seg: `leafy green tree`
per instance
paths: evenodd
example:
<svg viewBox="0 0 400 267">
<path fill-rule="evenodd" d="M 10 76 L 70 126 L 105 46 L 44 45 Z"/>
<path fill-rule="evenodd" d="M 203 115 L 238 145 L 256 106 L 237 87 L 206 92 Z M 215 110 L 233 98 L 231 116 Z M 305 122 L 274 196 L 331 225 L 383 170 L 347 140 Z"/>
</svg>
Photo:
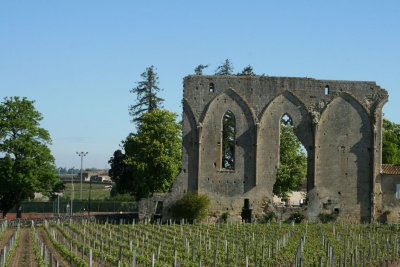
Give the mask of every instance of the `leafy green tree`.
<svg viewBox="0 0 400 267">
<path fill-rule="evenodd" d="M 133 193 L 134 189 L 133 183 L 134 181 L 132 169 L 128 167 L 126 163 L 127 157 L 121 150 L 115 150 L 113 157 L 110 158 L 109 163 L 111 167 L 109 171 L 109 175 L 115 183 L 115 187 L 112 192 L 113 193 L 123 194 L 128 193 Z"/>
<path fill-rule="evenodd" d="M 382 149 L 382 162 L 386 164 L 400 164 L 400 124 L 397 124 L 386 119 L 383 119 L 383 126 Z"/>
<path fill-rule="evenodd" d="M 243 72 L 236 74 L 239 76 L 253 76 L 257 75 L 253 72 L 253 67 L 250 65 L 246 66 L 242 71 Z"/>
<path fill-rule="evenodd" d="M 218 66 L 215 72 L 215 75 L 232 75 L 233 73 L 233 65 L 229 59 L 226 59 L 221 66 Z"/>
<path fill-rule="evenodd" d="M 58 180 L 53 157 L 48 146 L 52 142 L 48 131 L 40 127 L 40 122 L 43 116 L 35 109 L 33 101 L 30 101 L 26 98 L 13 97 L 4 99 L 0 106 L 0 208 L 4 217 L 15 205 L 19 211 L 21 201 L 27 198 L 32 198 L 35 192 L 39 192 L 48 195 L 57 187 Z"/>
<path fill-rule="evenodd" d="M 133 193 L 137 199 L 150 196 L 155 192 L 165 192 L 169 190 L 174 180 L 180 171 L 181 161 L 181 126 L 176 120 L 177 114 L 164 110 L 157 109 L 150 112 L 144 113 L 137 127 L 137 133 L 129 135 L 124 145 L 127 158 L 125 162 L 132 171 L 133 175 Z"/>
<path fill-rule="evenodd" d="M 307 158 L 305 154 L 302 150 L 301 144 L 295 134 L 294 129 L 290 121 L 284 121 L 281 123 L 280 146 L 280 158 L 279 167 L 277 173 L 276 181 L 273 188 L 273 193 L 278 196 L 282 198 L 287 197 L 290 192 L 294 190 L 298 190 L 304 181 L 306 177 L 307 169 Z"/>
<path fill-rule="evenodd" d="M 164 100 L 156 95 L 160 90 L 158 83 L 158 76 L 155 70 L 154 66 L 149 66 L 141 75 L 143 80 L 138 83 L 137 87 L 130 90 L 130 92 L 136 94 L 137 99 L 137 103 L 129 107 L 130 114 L 133 118 L 134 123 L 135 122 L 139 121 L 145 112 L 150 112 L 161 107 Z"/>
<path fill-rule="evenodd" d="M 203 75 L 203 71 L 204 69 L 209 67 L 208 63 L 207 65 L 203 65 L 201 64 L 199 65 L 194 69 L 195 75 Z"/>
<path fill-rule="evenodd" d="M 66 187 L 64 183 L 60 181 L 59 181 L 55 184 L 54 184 L 53 188 L 49 194 L 49 199 L 53 201 L 56 200 L 59 195 L 64 191 Z"/>
</svg>

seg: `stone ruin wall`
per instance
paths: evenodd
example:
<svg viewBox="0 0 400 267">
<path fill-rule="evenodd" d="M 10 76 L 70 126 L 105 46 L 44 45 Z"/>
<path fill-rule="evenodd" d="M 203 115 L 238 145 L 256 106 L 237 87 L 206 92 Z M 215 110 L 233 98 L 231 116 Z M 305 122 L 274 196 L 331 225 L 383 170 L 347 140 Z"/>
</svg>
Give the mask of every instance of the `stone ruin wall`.
<svg viewBox="0 0 400 267">
<path fill-rule="evenodd" d="M 211 200 L 211 210 L 218 214 L 228 212 L 232 215 L 240 215 L 246 198 L 250 203 L 254 215 L 260 215 L 266 207 L 272 203 L 272 191 L 279 162 L 280 119 L 285 113 L 292 118 L 296 134 L 308 153 L 307 187 L 308 201 L 307 212 L 310 219 L 316 218 L 319 213 L 339 212 L 339 219 L 351 222 L 363 222 L 377 219 L 382 211 L 382 199 L 380 183 L 382 108 L 388 97 L 387 92 L 373 82 L 322 80 L 307 78 L 272 77 L 256 76 L 208 76 L 197 75 L 185 77 L 184 82 L 183 111 L 183 159 L 182 172 L 177 178 L 171 191 L 164 200 L 163 218 L 168 218 L 171 205 L 187 191 L 192 191 L 208 195 Z M 226 170 L 221 167 L 222 118 L 229 109 L 235 115 L 236 125 L 235 170 Z"/>
</svg>

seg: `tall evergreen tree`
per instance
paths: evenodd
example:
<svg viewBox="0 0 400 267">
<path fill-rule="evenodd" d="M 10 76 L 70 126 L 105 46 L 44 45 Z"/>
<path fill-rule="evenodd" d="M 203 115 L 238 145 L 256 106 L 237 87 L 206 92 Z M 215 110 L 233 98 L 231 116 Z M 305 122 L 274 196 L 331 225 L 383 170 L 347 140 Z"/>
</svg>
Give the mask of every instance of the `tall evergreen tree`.
<svg viewBox="0 0 400 267">
<path fill-rule="evenodd" d="M 129 107 L 130 114 L 133 118 L 133 122 L 138 122 L 141 118 L 145 112 L 150 112 L 154 110 L 162 107 L 163 99 L 157 96 L 157 93 L 161 91 L 158 85 L 158 76 L 155 69 L 153 65 L 145 69 L 141 76 L 143 80 L 139 82 L 136 87 L 130 90 L 131 93 L 136 94 L 137 99 L 137 103 Z"/>
<path fill-rule="evenodd" d="M 233 65 L 229 59 L 226 59 L 221 66 L 218 66 L 215 72 L 215 75 L 232 75 L 233 73 Z"/>
<path fill-rule="evenodd" d="M 130 114 L 137 126 L 137 133 L 130 133 L 123 143 L 124 153 L 120 150 L 115 151 L 113 156 L 109 161 L 111 168 L 109 173 L 116 184 L 115 190 L 119 193 L 129 193 L 139 199 L 150 196 L 153 192 L 167 192 L 179 171 L 181 163 L 181 125 L 176 122 L 176 114 L 165 110 L 161 109 L 162 99 L 156 95 L 160 90 L 158 83 L 158 77 L 152 65 L 140 76 L 144 79 L 130 92 L 137 94 L 137 104 L 130 106 Z"/>
</svg>

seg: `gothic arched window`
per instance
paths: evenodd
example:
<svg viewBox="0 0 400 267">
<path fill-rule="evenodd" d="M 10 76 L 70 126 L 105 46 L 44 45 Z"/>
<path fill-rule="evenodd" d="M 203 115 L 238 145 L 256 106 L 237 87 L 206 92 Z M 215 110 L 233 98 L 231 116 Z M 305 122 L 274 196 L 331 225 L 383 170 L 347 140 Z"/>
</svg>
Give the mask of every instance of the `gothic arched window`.
<svg viewBox="0 0 400 267">
<path fill-rule="evenodd" d="M 235 169 L 235 140 L 236 122 L 234 114 L 229 110 L 223 115 L 222 126 L 222 168 L 225 169 L 231 170 Z"/>
</svg>

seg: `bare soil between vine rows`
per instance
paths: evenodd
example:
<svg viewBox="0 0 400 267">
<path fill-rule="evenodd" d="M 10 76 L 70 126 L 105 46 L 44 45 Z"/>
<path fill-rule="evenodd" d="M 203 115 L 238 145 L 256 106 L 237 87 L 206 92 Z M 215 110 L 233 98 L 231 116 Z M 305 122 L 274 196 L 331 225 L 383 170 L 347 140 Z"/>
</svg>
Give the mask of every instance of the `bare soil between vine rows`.
<svg viewBox="0 0 400 267">
<path fill-rule="evenodd" d="M 33 248 L 33 243 L 31 233 L 29 228 L 20 228 L 20 234 L 17 248 L 10 260 L 10 265 L 8 266 L 15 267 L 34 267 L 38 266 L 38 265 L 35 258 Z"/>
</svg>

